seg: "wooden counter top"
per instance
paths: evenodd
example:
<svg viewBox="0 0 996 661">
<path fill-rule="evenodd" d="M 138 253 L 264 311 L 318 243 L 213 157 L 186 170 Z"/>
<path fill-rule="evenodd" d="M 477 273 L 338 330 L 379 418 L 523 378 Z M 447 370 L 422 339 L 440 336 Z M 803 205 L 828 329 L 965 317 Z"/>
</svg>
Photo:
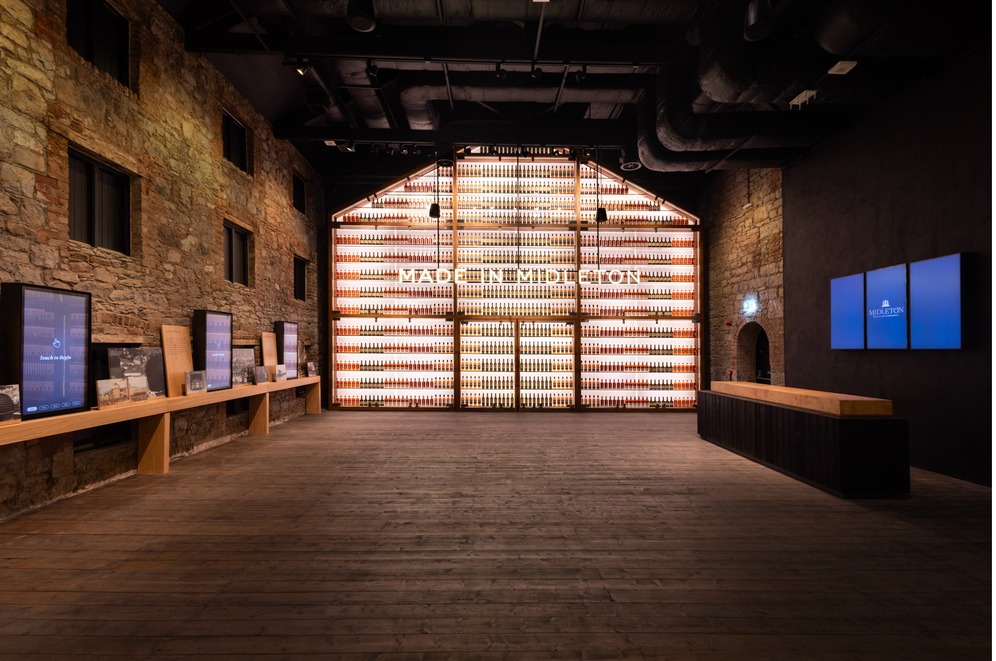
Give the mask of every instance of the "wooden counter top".
<svg viewBox="0 0 996 661">
<path fill-rule="evenodd" d="M 891 400 L 763 384 L 748 382 L 733 382 L 718 381 L 710 384 L 713 392 L 802 409 L 842 417 L 875 416 L 892 416 L 893 409 Z"/>
</svg>

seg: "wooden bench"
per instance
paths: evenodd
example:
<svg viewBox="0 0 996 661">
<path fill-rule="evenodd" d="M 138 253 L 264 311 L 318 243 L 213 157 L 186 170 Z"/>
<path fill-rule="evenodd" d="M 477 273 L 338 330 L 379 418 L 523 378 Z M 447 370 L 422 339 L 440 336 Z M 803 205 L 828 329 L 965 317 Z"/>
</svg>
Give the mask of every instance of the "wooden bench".
<svg viewBox="0 0 996 661">
<path fill-rule="evenodd" d="M 306 394 L 306 415 L 321 414 L 320 375 L 260 384 L 238 386 L 228 389 L 184 396 L 157 398 L 144 402 L 18 422 L 0 427 L 0 446 L 58 435 L 105 425 L 134 420 L 138 420 L 138 473 L 167 473 L 169 468 L 170 430 L 170 416 L 173 412 L 245 398 L 249 399 L 249 435 L 264 435 L 269 433 L 269 405 L 270 393 L 304 386 Z"/>
<path fill-rule="evenodd" d="M 842 497 L 895 497 L 909 494 L 909 449 L 907 420 L 893 416 L 891 400 L 744 382 L 714 382 L 710 391 L 700 391 L 698 398 L 698 432 L 701 438 Z"/>
</svg>

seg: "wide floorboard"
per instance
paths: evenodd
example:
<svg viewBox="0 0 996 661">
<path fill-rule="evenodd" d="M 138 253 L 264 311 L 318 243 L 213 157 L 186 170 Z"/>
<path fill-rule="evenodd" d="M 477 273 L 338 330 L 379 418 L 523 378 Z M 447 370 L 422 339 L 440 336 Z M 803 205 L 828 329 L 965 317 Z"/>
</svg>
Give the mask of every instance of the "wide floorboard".
<svg viewBox="0 0 996 661">
<path fill-rule="evenodd" d="M 382 413 L 336 412 L 280 424 L 268 437 L 246 437 L 174 463 L 168 476 L 134 476 L 0 524 L 0 658 L 185 658 L 208 657 L 400 659 L 989 659 L 991 651 L 991 489 L 914 469 L 910 499 L 841 500 L 702 441 L 694 434 L 694 415 L 641 413 Z"/>
</svg>

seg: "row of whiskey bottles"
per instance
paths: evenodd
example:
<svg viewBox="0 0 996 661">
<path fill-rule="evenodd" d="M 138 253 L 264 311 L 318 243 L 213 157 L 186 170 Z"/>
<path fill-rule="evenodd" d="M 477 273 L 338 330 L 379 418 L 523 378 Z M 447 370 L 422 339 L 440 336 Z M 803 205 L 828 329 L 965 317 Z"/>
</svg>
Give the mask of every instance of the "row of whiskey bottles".
<svg viewBox="0 0 996 661">
<path fill-rule="evenodd" d="M 586 408 L 648 408 L 671 409 L 689 409 L 696 407 L 696 399 L 692 397 L 682 397 L 676 398 L 672 397 L 630 396 L 604 396 L 582 395 L 582 406 Z"/>
<path fill-rule="evenodd" d="M 624 373 L 695 373 L 695 363 L 688 364 L 684 363 L 607 363 L 582 361 L 582 372 L 590 373 L 597 372 Z"/>
<path fill-rule="evenodd" d="M 636 345 L 599 344 L 595 343 L 582 343 L 581 350 L 581 355 L 637 355 L 660 356 L 693 356 L 698 355 L 698 348 L 691 346 L 650 344 Z"/>
<path fill-rule="evenodd" d="M 448 324 L 418 325 L 407 324 L 386 326 L 380 325 L 348 325 L 340 324 L 336 330 L 337 336 L 396 336 L 419 337 L 423 336 L 450 337 L 453 333 L 453 326 Z"/>
<path fill-rule="evenodd" d="M 336 371 L 389 371 L 408 372 L 427 371 L 452 373 L 454 365 L 453 360 L 421 361 L 400 361 L 395 360 L 386 362 L 372 361 L 360 361 L 356 362 L 342 361 L 336 361 Z"/>
<path fill-rule="evenodd" d="M 391 343 L 381 344 L 377 343 L 365 344 L 336 344 L 336 353 L 405 354 L 411 353 L 420 354 L 453 354 L 453 343 L 439 342 L 429 344 L 397 343 Z"/>
<path fill-rule="evenodd" d="M 405 407 L 414 408 L 425 407 L 430 408 L 454 406 L 454 396 L 450 394 L 410 395 L 393 394 L 387 395 L 371 395 L 367 394 L 359 395 L 346 394 L 336 397 L 336 401 L 340 406 L 349 407 Z"/>
<path fill-rule="evenodd" d="M 693 391 L 697 389 L 695 381 L 681 381 L 677 382 L 665 380 L 631 379 L 619 380 L 590 379 L 582 379 L 582 390 L 660 390 Z"/>
</svg>

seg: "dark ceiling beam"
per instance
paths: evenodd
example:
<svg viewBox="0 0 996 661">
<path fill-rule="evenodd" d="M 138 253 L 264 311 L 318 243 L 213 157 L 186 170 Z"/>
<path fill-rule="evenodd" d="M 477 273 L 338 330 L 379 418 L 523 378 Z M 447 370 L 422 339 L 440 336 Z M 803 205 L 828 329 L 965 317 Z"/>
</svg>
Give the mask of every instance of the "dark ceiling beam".
<svg viewBox="0 0 996 661">
<path fill-rule="evenodd" d="M 436 131 L 369 129 L 353 129 L 345 125 L 327 126 L 303 126 L 299 124 L 278 124 L 273 128 L 277 139 L 293 140 L 351 142 L 358 144 L 406 144 L 426 146 L 461 145 L 491 145 L 580 147 L 598 145 L 602 147 L 625 147 L 633 142 L 633 129 L 625 122 L 610 120 L 560 120 L 556 121 L 463 121 L 446 124 Z"/>
<path fill-rule="evenodd" d="M 341 32 L 323 36 L 266 34 L 264 46 L 253 34 L 196 32 L 187 35 L 185 45 L 189 52 L 205 53 L 260 54 L 267 50 L 304 56 L 355 59 L 382 59 L 419 62 L 474 63 L 493 63 L 500 60 L 509 63 L 530 64 L 534 62 L 530 46 L 517 31 L 507 34 L 500 30 L 483 31 L 460 28 L 420 28 L 374 39 L 368 36 Z M 632 33 L 625 31 L 580 31 L 570 30 L 548 31 L 544 36 L 542 64 L 571 64 L 640 66 L 655 67 L 686 58 L 693 63 L 696 56 L 693 50 L 677 36 L 673 29 L 663 28 Z"/>
</svg>

